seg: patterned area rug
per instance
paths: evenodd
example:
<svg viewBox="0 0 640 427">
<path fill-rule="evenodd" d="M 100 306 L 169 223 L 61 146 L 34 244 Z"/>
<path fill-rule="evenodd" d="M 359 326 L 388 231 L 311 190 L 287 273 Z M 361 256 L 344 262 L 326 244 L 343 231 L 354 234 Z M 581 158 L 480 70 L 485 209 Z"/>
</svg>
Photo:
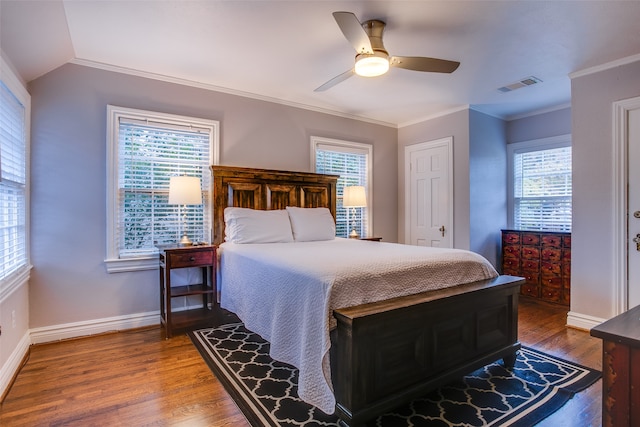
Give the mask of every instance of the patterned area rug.
<svg viewBox="0 0 640 427">
<path fill-rule="evenodd" d="M 600 372 L 567 362 L 528 348 L 521 348 L 513 371 L 506 370 L 499 361 L 478 370 L 451 384 L 371 421 L 368 426 L 388 427 L 404 426 L 532 426 L 561 407 L 576 393 L 591 385 L 600 377 Z M 337 426 L 337 417 L 325 414 L 297 398 L 297 369 L 269 358 L 269 344 L 259 336 L 245 329 L 242 324 L 231 324 L 188 333 L 206 362 L 234 399 L 249 421 L 254 427 L 271 426 Z"/>
</svg>

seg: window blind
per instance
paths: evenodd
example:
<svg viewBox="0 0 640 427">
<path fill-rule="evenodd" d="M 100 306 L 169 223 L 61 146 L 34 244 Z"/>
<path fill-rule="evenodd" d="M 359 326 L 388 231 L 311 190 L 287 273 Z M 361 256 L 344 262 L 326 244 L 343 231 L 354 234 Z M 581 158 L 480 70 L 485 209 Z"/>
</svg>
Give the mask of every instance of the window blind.
<svg viewBox="0 0 640 427">
<path fill-rule="evenodd" d="M 517 153 L 514 156 L 514 224 L 517 229 L 526 230 L 555 231 L 571 231 L 572 203 L 572 170 L 571 147 L 557 148 Z"/>
<path fill-rule="evenodd" d="M 143 256 L 156 253 L 155 245 L 175 243 L 179 241 L 184 225 L 189 236 L 193 242 L 210 241 L 210 210 L 208 206 L 210 182 L 210 154 L 212 141 L 210 131 L 167 123 L 149 122 L 120 118 L 118 129 L 118 203 L 119 207 L 118 218 L 119 258 Z M 176 206 L 168 204 L 169 183 L 170 176 L 184 175 L 200 177 L 203 191 L 203 205 Z"/>
<path fill-rule="evenodd" d="M 25 107 L 16 97 L 3 82 L 0 82 L 0 280 L 5 278 L 27 263 L 26 230 L 26 157 L 27 147 L 25 123 Z"/>
<path fill-rule="evenodd" d="M 337 182 L 336 196 L 337 200 L 336 219 L 336 236 L 341 237 L 347 237 L 354 226 L 359 235 L 367 236 L 367 208 L 346 208 L 342 206 L 344 187 L 358 185 L 368 188 L 367 178 L 368 174 L 368 155 L 366 151 L 353 148 L 319 144 L 316 148 L 316 173 L 341 175 Z"/>
</svg>

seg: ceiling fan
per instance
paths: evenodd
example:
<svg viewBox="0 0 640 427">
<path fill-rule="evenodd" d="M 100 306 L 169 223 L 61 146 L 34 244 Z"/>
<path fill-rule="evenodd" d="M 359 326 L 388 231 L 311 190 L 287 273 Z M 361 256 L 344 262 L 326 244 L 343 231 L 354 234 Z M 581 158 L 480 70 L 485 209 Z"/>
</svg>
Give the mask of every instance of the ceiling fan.
<svg viewBox="0 0 640 427">
<path fill-rule="evenodd" d="M 428 72 L 451 73 L 457 69 L 460 63 L 455 61 L 425 57 L 390 56 L 384 46 L 382 38 L 386 23 L 379 20 L 369 20 L 361 23 L 352 12 L 334 12 L 333 15 L 339 27 L 346 38 L 356 50 L 355 67 L 333 78 L 314 90 L 316 92 L 325 91 L 355 74 L 367 77 L 375 77 L 386 73 L 391 66 L 416 71 Z"/>
</svg>

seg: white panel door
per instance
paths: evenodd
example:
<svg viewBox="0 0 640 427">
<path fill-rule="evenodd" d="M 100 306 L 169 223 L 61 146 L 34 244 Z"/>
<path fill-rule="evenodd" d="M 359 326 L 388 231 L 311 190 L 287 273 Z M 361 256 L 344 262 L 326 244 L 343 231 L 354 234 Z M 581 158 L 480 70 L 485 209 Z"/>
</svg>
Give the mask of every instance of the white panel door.
<svg viewBox="0 0 640 427">
<path fill-rule="evenodd" d="M 406 208 L 407 230 L 405 234 L 405 241 L 410 244 L 424 246 L 451 248 L 453 243 L 452 147 L 452 137 L 406 147 L 405 160 L 407 199 Z"/>
<path fill-rule="evenodd" d="M 636 306 L 640 305 L 640 188 L 640 109 L 629 110 L 628 121 L 628 189 L 628 206 L 629 210 L 628 215 L 628 277 L 628 308 L 632 308 Z"/>
</svg>

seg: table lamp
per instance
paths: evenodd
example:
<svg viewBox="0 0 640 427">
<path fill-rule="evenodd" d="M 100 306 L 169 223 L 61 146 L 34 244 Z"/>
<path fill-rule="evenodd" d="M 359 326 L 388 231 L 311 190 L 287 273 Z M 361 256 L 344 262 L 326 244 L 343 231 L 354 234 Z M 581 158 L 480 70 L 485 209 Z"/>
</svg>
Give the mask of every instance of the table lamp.
<svg viewBox="0 0 640 427">
<path fill-rule="evenodd" d="M 350 238 L 359 238 L 359 234 L 356 230 L 355 221 L 355 207 L 367 207 L 366 198 L 365 186 L 345 186 L 343 194 L 343 207 L 352 209 L 353 216 L 352 229 L 351 233 L 349 235 Z"/>
<path fill-rule="evenodd" d="M 186 205 L 197 205 L 202 204 L 202 196 L 200 178 L 188 176 L 170 176 L 169 193 L 169 198 L 168 203 L 181 205 L 183 212 L 181 216 L 181 226 L 183 230 L 183 234 L 179 243 L 183 246 L 190 246 L 194 243 L 189 238 L 187 234 L 186 221 Z"/>
</svg>

